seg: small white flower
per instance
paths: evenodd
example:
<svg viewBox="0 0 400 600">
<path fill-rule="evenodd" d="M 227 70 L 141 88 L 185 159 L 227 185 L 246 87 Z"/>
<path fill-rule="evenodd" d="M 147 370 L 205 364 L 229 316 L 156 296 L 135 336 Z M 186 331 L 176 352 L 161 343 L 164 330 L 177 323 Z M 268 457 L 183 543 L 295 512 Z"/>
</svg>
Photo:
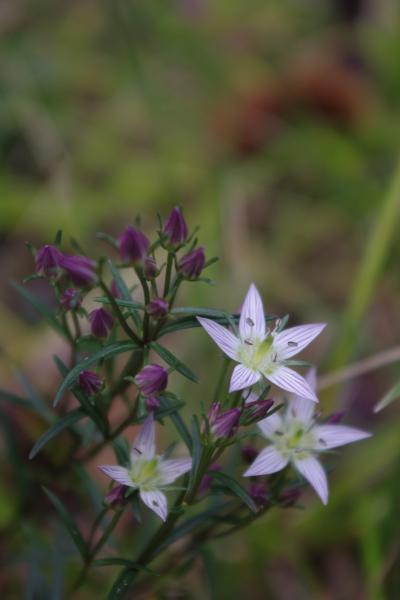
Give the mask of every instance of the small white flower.
<svg viewBox="0 0 400 600">
<path fill-rule="evenodd" d="M 244 476 L 251 476 L 268 475 L 284 469 L 290 462 L 311 485 L 326 505 L 328 498 L 328 486 L 325 471 L 316 457 L 318 453 L 369 437 L 370 433 L 347 426 L 330 424 L 318 425 L 314 418 L 314 403 L 298 396 L 292 396 L 283 415 L 276 413 L 258 423 L 261 432 L 271 444 L 261 451 L 250 467 L 245 471 Z M 307 377 L 308 382 L 314 390 L 316 386 L 315 370 L 311 369 Z"/>
<path fill-rule="evenodd" d="M 285 390 L 316 402 L 317 398 L 305 379 L 295 371 L 287 366 L 285 361 L 299 353 L 314 340 L 324 328 L 326 324 L 312 324 L 294 327 L 278 332 L 276 328 L 272 331 L 266 328 L 263 304 L 259 293 L 255 285 L 251 284 L 242 307 L 239 324 L 239 338 L 226 328 L 209 319 L 198 317 L 199 322 L 220 348 L 232 359 L 240 364 L 236 366 L 233 372 L 230 384 L 230 392 L 244 389 L 250 387 L 256 383 L 263 377 L 272 383 Z"/>
<path fill-rule="evenodd" d="M 177 478 L 191 469 L 192 462 L 190 458 L 170 460 L 156 454 L 155 445 L 155 426 L 152 412 L 146 419 L 139 433 L 132 444 L 129 467 L 105 465 L 99 467 L 107 476 L 119 483 L 138 490 L 142 501 L 165 522 L 168 513 L 166 497 L 162 490 L 177 479 Z"/>
</svg>

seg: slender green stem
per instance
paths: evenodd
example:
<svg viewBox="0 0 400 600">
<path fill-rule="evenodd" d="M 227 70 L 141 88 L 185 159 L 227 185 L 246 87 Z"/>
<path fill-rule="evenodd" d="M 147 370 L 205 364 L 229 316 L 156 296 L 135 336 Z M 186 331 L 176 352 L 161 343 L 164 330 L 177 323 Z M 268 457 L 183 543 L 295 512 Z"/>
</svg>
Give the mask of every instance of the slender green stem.
<svg viewBox="0 0 400 600">
<path fill-rule="evenodd" d="M 135 333 L 129 326 L 126 321 L 119 306 L 111 293 L 108 289 L 104 282 L 100 281 L 99 284 L 101 288 L 104 292 L 107 297 L 122 328 L 128 336 L 141 346 L 142 343 L 139 337 Z"/>
<path fill-rule="evenodd" d="M 145 304 L 145 308 L 143 322 L 143 343 L 147 343 L 149 340 L 149 316 L 146 309 L 150 301 L 150 293 L 148 284 L 144 277 L 142 272 L 140 268 L 135 268 L 136 273 L 142 286 Z"/>
<path fill-rule="evenodd" d="M 168 254 L 165 279 L 164 286 L 164 298 L 167 296 L 169 291 L 171 282 L 172 270 L 174 259 L 174 253 L 170 251 L 169 250 Z"/>
<path fill-rule="evenodd" d="M 229 368 L 230 363 L 229 359 L 224 357 L 223 362 L 221 366 L 219 377 L 217 382 L 213 398 L 213 403 L 217 403 L 219 399 L 224 386 L 226 375 Z"/>
</svg>

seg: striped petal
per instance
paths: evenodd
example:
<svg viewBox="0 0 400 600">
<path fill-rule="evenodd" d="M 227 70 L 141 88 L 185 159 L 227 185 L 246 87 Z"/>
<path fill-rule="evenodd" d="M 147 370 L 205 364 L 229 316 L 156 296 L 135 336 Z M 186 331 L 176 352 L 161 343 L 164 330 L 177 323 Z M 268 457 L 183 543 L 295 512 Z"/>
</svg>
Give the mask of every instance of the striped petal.
<svg viewBox="0 0 400 600">
<path fill-rule="evenodd" d="M 150 460 L 155 457 L 155 427 L 153 413 L 151 412 L 146 419 L 141 427 L 141 428 L 132 445 L 131 452 L 131 459 L 133 463 L 139 456 Z"/>
<path fill-rule="evenodd" d="M 326 326 L 326 324 L 309 324 L 306 325 L 289 328 L 275 335 L 274 339 L 273 346 L 278 355 L 279 360 L 287 359 L 299 353 L 313 341 L 322 331 Z"/>
<path fill-rule="evenodd" d="M 175 481 L 179 477 L 190 470 L 192 465 L 192 459 L 188 458 L 183 459 L 163 460 L 160 465 L 159 468 L 162 480 L 162 485 L 167 485 Z"/>
<path fill-rule="evenodd" d="M 130 477 L 128 469 L 120 466 L 107 465 L 103 465 L 98 467 L 103 473 L 115 481 L 121 484 L 131 487 L 137 487 L 132 481 Z"/>
<path fill-rule="evenodd" d="M 370 433 L 354 428 L 342 425 L 322 425 L 314 427 L 313 431 L 318 440 L 318 449 L 322 450 L 325 449 L 331 449 L 370 437 Z"/>
<path fill-rule="evenodd" d="M 259 381 L 261 377 L 260 373 L 252 370 L 240 364 L 235 367 L 232 374 L 229 391 L 232 392 L 244 389 L 250 387 L 254 384 Z"/>
<path fill-rule="evenodd" d="M 265 374 L 265 376 L 270 382 L 283 389 L 299 396 L 313 401 L 318 403 L 318 399 L 308 383 L 303 377 L 293 370 L 287 367 L 280 366 L 271 374 Z"/>
<path fill-rule="evenodd" d="M 167 501 L 166 497 L 161 491 L 156 490 L 154 491 L 140 491 L 140 496 L 142 500 L 148 507 L 148 508 L 154 512 L 164 521 L 166 520 L 168 514 Z"/>
<path fill-rule="evenodd" d="M 237 355 L 240 342 L 228 329 L 209 319 L 198 317 L 197 318 L 201 325 L 220 348 L 227 356 L 234 360 L 237 360 Z"/>
<path fill-rule="evenodd" d="M 254 476 L 271 474 L 279 471 L 285 468 L 288 464 L 288 460 L 282 457 L 282 456 L 273 446 L 269 446 L 260 452 L 250 467 L 245 471 L 244 476 Z"/>
<path fill-rule="evenodd" d="M 315 408 L 315 402 L 297 395 L 292 395 L 286 411 L 291 418 L 301 421 L 307 425 L 312 422 Z M 316 390 L 316 368 L 310 369 L 305 378 L 311 389 L 314 391 Z"/>
<path fill-rule="evenodd" d="M 305 479 L 309 482 L 323 502 L 326 506 L 328 499 L 328 485 L 326 475 L 324 469 L 316 458 L 311 456 L 302 460 L 295 460 L 294 463 L 296 468 Z"/>
<path fill-rule="evenodd" d="M 264 310 L 262 300 L 256 286 L 252 283 L 250 286 L 242 306 L 239 324 L 239 332 L 242 340 L 249 339 L 256 339 L 263 340 L 265 336 L 266 331 Z"/>
<path fill-rule="evenodd" d="M 282 418 L 277 412 L 257 423 L 259 428 L 263 434 L 267 439 L 271 439 L 277 430 L 281 429 L 283 425 Z"/>
</svg>

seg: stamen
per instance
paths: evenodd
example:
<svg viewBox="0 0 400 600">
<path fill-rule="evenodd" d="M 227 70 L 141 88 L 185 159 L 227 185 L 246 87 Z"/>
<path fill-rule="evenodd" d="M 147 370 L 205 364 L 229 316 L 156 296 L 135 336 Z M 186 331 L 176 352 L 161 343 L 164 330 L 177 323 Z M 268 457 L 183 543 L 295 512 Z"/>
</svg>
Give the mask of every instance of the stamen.
<svg viewBox="0 0 400 600">
<path fill-rule="evenodd" d="M 246 320 L 246 324 L 250 326 L 250 327 L 254 327 L 255 325 L 254 321 L 249 317 L 247 317 Z"/>
<path fill-rule="evenodd" d="M 138 448 L 134 447 L 133 449 L 140 455 L 142 455 L 142 450 L 141 452 Z"/>
<path fill-rule="evenodd" d="M 298 343 L 293 341 L 288 341 L 288 346 L 291 347 L 297 347 L 298 345 Z"/>
<path fill-rule="evenodd" d="M 320 438 L 319 437 L 318 442 L 324 446 L 327 446 L 327 443 L 324 439 Z"/>
<path fill-rule="evenodd" d="M 279 436 L 283 436 L 284 434 L 282 431 L 278 430 L 277 429 L 274 433 Z"/>
<path fill-rule="evenodd" d="M 252 341 L 249 339 L 245 339 L 244 342 L 247 345 L 252 346 L 254 345 Z"/>
<path fill-rule="evenodd" d="M 152 501 L 153 506 L 154 506 L 158 507 L 159 505 L 159 503 L 155 500 Z"/>
<path fill-rule="evenodd" d="M 278 356 L 276 352 L 272 355 L 272 362 L 276 363 L 277 359 Z"/>
</svg>

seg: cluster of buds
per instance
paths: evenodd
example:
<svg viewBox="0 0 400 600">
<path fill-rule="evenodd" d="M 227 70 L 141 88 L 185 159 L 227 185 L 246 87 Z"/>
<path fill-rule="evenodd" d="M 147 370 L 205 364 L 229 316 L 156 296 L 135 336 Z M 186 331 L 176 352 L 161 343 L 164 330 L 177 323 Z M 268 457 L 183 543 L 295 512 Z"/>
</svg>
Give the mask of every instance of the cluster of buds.
<svg viewBox="0 0 400 600">
<path fill-rule="evenodd" d="M 85 256 L 77 255 L 69 255 L 62 252 L 55 245 L 45 245 L 37 251 L 35 256 L 36 272 L 40 275 L 51 278 L 57 278 L 64 272 L 74 284 L 79 287 L 85 287 L 96 282 L 96 263 L 92 260 Z"/>
<path fill-rule="evenodd" d="M 141 393 L 145 397 L 147 409 L 150 411 L 159 408 L 160 403 L 157 397 L 159 394 L 165 390 L 168 384 L 168 371 L 163 367 L 156 364 L 148 364 L 136 375 L 135 382 Z"/>
</svg>

